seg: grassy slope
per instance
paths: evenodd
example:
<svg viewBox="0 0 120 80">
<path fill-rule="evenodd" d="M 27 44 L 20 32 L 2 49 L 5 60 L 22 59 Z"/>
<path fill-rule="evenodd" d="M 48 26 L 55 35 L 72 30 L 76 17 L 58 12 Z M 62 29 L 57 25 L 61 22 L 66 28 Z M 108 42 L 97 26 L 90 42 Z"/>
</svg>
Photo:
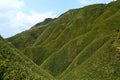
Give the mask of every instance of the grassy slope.
<svg viewBox="0 0 120 80">
<path fill-rule="evenodd" d="M 90 7 L 86 7 L 79 10 L 80 9 L 74 10 L 72 10 L 64 14 L 65 15 L 60 16 L 60 18 L 56 19 L 57 20 L 53 23 L 52 24 L 53 26 L 49 25 L 52 27 L 47 28 L 39 37 L 33 46 L 33 49 L 29 49 L 32 50 L 27 52 L 31 52 L 34 54 L 31 56 L 35 56 L 37 55 L 39 59 L 33 57 L 34 62 L 40 65 L 43 61 L 49 57 L 49 55 L 50 55 L 55 52 L 59 50 L 62 46 L 72 39 L 79 36 L 80 35 L 84 34 L 90 30 L 90 26 L 93 21 L 97 18 L 97 16 L 101 14 L 98 13 L 101 13 L 101 6 L 103 6 L 102 4 L 100 5 L 92 5 L 89 10 L 88 8 Z M 64 24 L 66 25 L 62 27 L 66 27 L 62 30 L 60 29 L 63 28 L 59 25 Z M 90 14 L 86 13 L 86 11 L 92 12 Z M 71 16 L 71 13 L 72 15 L 75 10 L 74 16 Z M 92 13 L 94 16 L 92 17 L 91 18 Z M 88 15 L 89 16 L 84 16 L 84 15 Z M 94 15 L 93 13 L 97 13 L 95 14 Z M 66 19 L 67 17 L 68 21 Z M 54 27 L 55 25 L 55 29 Z M 96 14 L 97 14 L 99 14 L 97 15 Z M 62 23 L 59 23 L 60 22 Z M 87 25 L 88 24 L 90 25 Z"/>
<path fill-rule="evenodd" d="M 38 66 L 29 59 L 16 50 L 12 45 L 8 44 L 8 42 L 4 40 L 4 39 L 0 37 L 0 80 L 34 80 L 32 79 L 37 80 L 42 80 L 40 79 L 44 80 L 42 79 L 47 80 L 54 80 L 54 78 L 46 72 L 38 67 Z"/>
<path fill-rule="evenodd" d="M 120 80 L 120 60 L 119 55 L 120 57 L 120 52 L 115 48 L 117 47 L 113 47 L 113 46 L 110 41 L 110 40 L 107 42 L 101 47 L 93 54 L 88 58 L 81 64 L 79 65 L 62 78 L 61 80 L 75 80 L 73 79 L 80 80 L 78 79 L 85 80 Z"/>
<path fill-rule="evenodd" d="M 96 26 L 99 27 L 98 32 L 103 36 L 107 34 L 107 35 L 112 33 L 115 34 L 113 33 L 118 32 L 116 31 L 120 29 L 120 24 L 119 23 L 120 21 L 118 17 L 119 15 L 120 17 L 119 13 L 120 13 L 118 9 L 117 12 L 114 13 L 116 14 L 109 17 L 104 20 L 102 20 L 103 22 L 98 23 L 101 25 L 97 26 L 99 25 Z M 112 37 L 113 39 L 115 38 L 113 37 Z M 116 9 L 115 6 L 114 8 Z M 108 4 L 108 6 L 109 6 L 109 5 Z M 111 9 L 111 11 L 112 11 L 112 10 Z M 106 13 L 106 12 L 105 11 L 105 13 Z M 103 15 L 104 15 L 104 14 L 103 13 Z M 109 15 L 109 14 L 108 13 L 108 15 Z M 94 24 L 94 26 L 95 26 L 95 25 Z M 100 36 L 99 35 L 99 37 L 100 37 Z M 97 45 L 96 44 L 96 46 L 97 46 Z M 87 49 L 87 51 L 88 51 L 88 50 Z M 74 62 L 73 61 L 73 63 L 74 63 Z"/>
<path fill-rule="evenodd" d="M 65 70 L 68 66 L 70 63 L 69 59 L 71 55 L 74 55 L 72 56 L 73 58 L 77 55 L 75 54 L 78 54 L 76 50 L 78 50 L 79 50 L 80 47 L 79 46 L 78 49 L 77 48 L 77 47 L 75 47 L 73 46 L 78 44 L 73 44 L 71 49 L 69 49 L 71 44 L 68 46 L 67 45 L 67 49 L 65 47 L 64 50 L 59 53 L 57 52 L 55 56 L 54 55 L 50 56 L 52 58 L 48 58 L 41 66 L 46 69 L 49 71 L 47 72 L 49 72 L 55 76 L 61 74 L 61 72 Z M 114 4 L 112 3 L 105 7 L 106 9 L 102 15 L 100 15 L 96 21 L 98 25 L 94 24 L 93 25 L 98 28 L 99 28 L 98 31 L 100 33 L 97 33 L 102 35 L 99 36 L 105 37 L 103 35 L 109 34 L 120 28 L 118 22 L 119 24 L 119 19 L 118 17 L 120 12 L 119 12 L 117 7 L 119 7 L 118 3 L 117 4 L 118 6 L 114 6 L 116 5 L 115 3 L 112 7 L 111 4 Z M 112 15 L 113 16 L 108 15 L 112 12 L 114 11 L 114 13 L 110 15 Z M 104 21 L 104 15 L 105 17 L 106 15 L 106 19 Z M 68 48 L 69 50 L 67 51 L 69 52 L 65 52 Z M 69 56 L 64 54 L 69 54 L 70 56 L 68 57 Z M 91 48 L 95 48 L 93 47 L 88 47 Z M 115 22 L 114 24 L 111 22 Z M 74 60 L 73 63 L 75 64 Z M 103 15 L 103 18 L 100 17 L 102 17 Z M 116 25 L 117 23 L 117 27 Z M 104 34 L 100 34 L 102 33 Z M 81 46 L 83 46 L 82 44 Z M 97 44 L 96 46 L 98 46 Z M 92 53 L 94 53 L 93 51 Z M 83 55 L 82 57 L 84 57 Z M 110 23 L 112 24 L 109 24 Z M 114 26 L 116 27 L 113 27 Z M 63 39 L 64 41 L 64 38 Z M 71 51 L 72 50 L 74 51 Z"/>
<path fill-rule="evenodd" d="M 50 55 L 50 51 L 54 49 L 50 49 L 53 47 L 48 47 L 50 46 L 46 44 L 50 42 L 48 41 L 53 42 L 53 40 L 57 38 L 65 29 L 67 26 L 69 21 L 71 21 L 71 17 L 70 14 L 74 15 L 74 13 L 75 15 L 77 10 L 73 10 L 75 11 L 70 10 L 70 11 L 60 16 L 58 19 L 54 20 L 54 22 L 48 25 L 50 26 L 48 27 L 47 28 L 38 38 L 32 48 L 25 50 L 25 54 L 26 53 L 28 52 L 29 55 L 29 52 L 32 54 L 32 60 L 38 64 L 40 64 Z M 37 54 L 37 58 L 36 56 Z M 38 58 L 39 56 L 39 60 Z M 67 17 L 64 17 L 65 16 Z M 52 36 L 53 35 L 55 36 Z"/>
<path fill-rule="evenodd" d="M 78 54 L 78 53 L 84 49 L 96 36 L 97 35 L 93 35 L 97 33 L 95 32 L 89 32 L 85 35 L 83 35 L 78 37 L 74 39 L 73 39 L 64 45 L 60 50 L 56 52 L 47 59 L 43 62 L 45 63 L 42 63 L 41 67 L 46 69 L 47 70 L 52 74 L 55 75 L 53 76 L 59 75 L 65 70 L 74 59 Z"/>
<path fill-rule="evenodd" d="M 74 58 L 78 54 L 78 51 L 80 52 L 79 55 L 77 56 L 78 57 L 78 62 L 80 57 L 78 57 L 78 56 L 81 55 L 81 57 L 85 57 L 85 59 L 84 58 L 82 58 L 82 60 L 80 60 L 82 64 L 82 61 L 84 61 L 84 60 L 87 59 L 87 56 L 85 55 L 85 53 L 87 54 L 87 53 L 91 53 L 89 52 L 89 49 L 95 48 L 96 47 L 96 48 L 99 47 L 99 45 L 103 46 L 101 45 L 102 43 L 99 41 L 99 43 L 95 45 L 94 43 L 93 46 L 90 46 L 91 44 L 89 44 L 88 46 L 87 45 L 85 46 L 86 49 L 88 47 L 89 48 L 84 50 L 84 48 L 83 48 L 83 51 L 78 50 L 80 49 L 80 46 L 76 47 L 78 45 L 75 40 L 74 44 L 72 44 L 70 43 L 69 46 L 63 48 L 63 50 L 61 50 L 61 52 L 59 51 L 57 53 L 54 53 L 55 54 L 49 57 L 41 66 L 43 68 L 49 71 L 47 71 L 54 75 L 54 76 L 59 76 L 63 71 L 66 70 L 67 67 L 69 71 L 74 68 L 72 67 L 75 63 L 76 60 L 75 59 L 73 61 L 71 60 L 71 61 L 69 61 L 70 56 L 72 56 Z M 97 34 L 97 38 L 98 36 L 101 37 L 101 36 L 104 37 L 105 35 L 109 35 L 109 34 L 113 33 L 116 31 L 120 28 L 120 25 L 119 22 L 120 22 L 119 17 L 120 16 L 119 13 L 120 13 L 119 10 L 118 10 L 119 8 L 118 7 L 120 6 L 118 5 L 119 3 L 110 3 L 109 5 L 105 5 L 105 7 L 103 7 L 103 13 L 100 16 L 98 16 L 98 18 L 95 20 L 95 24 L 93 23 L 92 26 L 94 26 L 95 27 L 92 32 L 94 32 L 94 31 L 98 31 L 98 33 L 94 33 Z M 80 44 L 81 46 L 84 46 L 84 45 L 87 41 L 84 42 L 84 44 L 82 44 L 82 45 Z M 113 14 L 111 14 L 111 16 L 109 15 L 112 12 Z M 94 35 L 95 36 L 94 34 L 92 36 L 88 36 L 91 37 L 93 39 L 92 36 Z M 94 54 L 94 52 L 91 52 L 92 54 Z M 63 73 L 65 75 L 67 72 Z M 85 52 L 85 50 L 88 51 L 88 52 Z M 70 70 L 69 67 L 72 67 Z M 86 38 L 86 39 L 90 39 L 90 38 Z M 96 41 L 97 39 L 93 40 Z M 82 52 L 82 55 L 81 55 L 81 52 Z M 71 55 L 68 57 L 68 55 Z M 106 16 L 106 18 L 104 18 Z M 71 46 L 73 47 L 71 48 Z M 89 56 L 91 56 L 90 54 Z M 64 37 L 63 40 L 64 40 Z M 69 39 L 69 38 L 66 38 Z M 111 5 L 113 5 L 111 6 Z M 106 8 L 104 9 L 104 8 Z M 112 10 L 110 11 L 110 10 Z M 74 45 L 76 45 L 74 46 Z M 94 46 L 96 46 L 94 47 Z M 66 54 L 68 54 L 66 55 Z M 72 61 L 72 63 L 71 62 Z M 89 6 L 90 7 L 90 6 Z M 95 8 L 95 7 L 94 7 Z M 89 9 L 89 8 L 88 8 Z M 113 12 L 114 11 L 114 12 Z M 114 22 L 114 23 L 113 22 Z M 75 27 L 74 27 L 75 28 Z M 72 30 L 73 31 L 73 30 Z M 76 30 L 77 31 L 77 30 Z M 81 39 L 80 39 L 81 40 Z M 89 47 L 88 46 L 89 46 Z M 71 49 L 70 48 L 71 48 Z M 97 50 L 97 49 L 96 49 Z M 73 51 L 72 51 L 73 50 Z M 84 60 L 83 59 L 84 59 Z M 64 62 L 64 63 L 63 63 Z M 68 67 L 69 66 L 69 67 Z"/>
<path fill-rule="evenodd" d="M 120 72 L 119 69 L 120 64 L 119 51 L 117 51 L 116 47 L 120 46 L 120 40 L 119 42 L 120 36 L 117 34 L 120 34 L 119 30 L 120 28 L 120 18 L 119 20 L 120 14 L 120 3 L 118 0 L 117 2 L 113 2 L 105 5 L 101 4 L 87 6 L 83 8 L 74 10 L 71 10 L 62 15 L 58 18 L 49 24 L 47 27 L 37 39 L 33 45 L 34 46 L 25 49 L 25 51 L 26 55 L 30 58 L 42 68 L 44 69 L 59 79 L 66 80 L 71 80 L 75 79 L 75 80 L 79 79 L 86 80 L 88 79 L 93 80 L 113 80 L 120 79 L 119 76 Z M 111 56 L 112 57 L 114 58 L 110 60 Z M 106 63 L 101 63 L 104 62 Z"/>
<path fill-rule="evenodd" d="M 44 23 L 46 21 L 42 21 L 44 22 L 40 22 L 45 24 L 37 24 L 30 29 L 18 34 L 7 39 L 7 40 L 13 44 L 14 46 L 22 51 L 27 47 L 32 46 L 35 41 L 40 34 L 46 29 L 46 25 L 50 22 Z M 52 22 L 52 21 L 51 20 L 51 22 Z"/>
</svg>

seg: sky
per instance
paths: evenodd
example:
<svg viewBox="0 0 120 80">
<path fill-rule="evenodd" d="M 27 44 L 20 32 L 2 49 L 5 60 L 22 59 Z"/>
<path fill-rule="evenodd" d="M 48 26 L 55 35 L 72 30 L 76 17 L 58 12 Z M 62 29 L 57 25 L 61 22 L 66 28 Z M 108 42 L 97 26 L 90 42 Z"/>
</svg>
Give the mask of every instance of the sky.
<svg viewBox="0 0 120 80">
<path fill-rule="evenodd" d="M 108 3 L 114 0 L 0 0 L 0 35 L 4 37 L 5 38 L 6 38 L 10 37 L 14 35 L 30 28 L 37 23 L 42 21 L 46 18 L 54 18 L 59 16 L 63 13 L 71 9 L 80 8 L 87 5 L 99 3 Z"/>
</svg>

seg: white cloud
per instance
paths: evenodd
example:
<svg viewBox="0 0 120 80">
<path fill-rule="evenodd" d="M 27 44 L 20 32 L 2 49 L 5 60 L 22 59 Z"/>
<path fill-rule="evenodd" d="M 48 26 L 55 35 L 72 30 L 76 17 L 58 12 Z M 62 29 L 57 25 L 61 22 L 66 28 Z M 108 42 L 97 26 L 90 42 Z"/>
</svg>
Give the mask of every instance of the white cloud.
<svg viewBox="0 0 120 80">
<path fill-rule="evenodd" d="M 0 16 L 1 17 L 0 20 L 0 34 L 1 34 L 5 37 L 9 37 L 18 33 L 27 29 L 28 29 L 37 23 L 42 21 L 46 18 L 51 17 L 49 18 L 53 18 L 56 16 L 52 13 L 54 12 L 49 12 L 39 13 L 34 11 L 33 13 L 33 11 L 31 12 L 28 14 L 27 14 L 23 12 L 11 12 L 5 13 L 5 16 L 3 15 L 4 16 Z"/>
<path fill-rule="evenodd" d="M 55 17 L 53 13 L 54 12 L 37 13 L 37 12 L 32 13 L 34 12 L 30 13 L 30 15 L 26 14 L 22 12 L 17 12 L 15 18 L 14 16 L 13 20 L 10 21 L 11 27 L 16 29 L 20 29 L 20 30 L 24 28 L 25 29 L 26 27 L 26 29 L 32 26 L 32 25 L 36 25 L 35 24 L 42 21 L 46 18 L 51 17 L 51 18 Z"/>
<path fill-rule="evenodd" d="M 0 0 L 0 34 L 5 37 L 9 37 L 14 35 L 24 30 L 28 29 L 33 25 L 39 22 L 44 20 L 46 18 L 50 17 L 52 18 L 56 16 L 53 14 L 54 13 L 50 11 L 41 13 L 34 11 L 28 10 L 27 13 L 22 11 L 23 9 L 23 7 L 24 9 L 26 5 L 24 1 L 25 0 Z"/>
<path fill-rule="evenodd" d="M 0 10 L 10 10 L 19 9 L 23 7 L 25 5 L 23 1 L 21 0 L 0 0 Z"/>
<path fill-rule="evenodd" d="M 82 5 L 86 5 L 98 3 L 108 3 L 114 0 L 78 0 L 78 2 Z"/>
</svg>

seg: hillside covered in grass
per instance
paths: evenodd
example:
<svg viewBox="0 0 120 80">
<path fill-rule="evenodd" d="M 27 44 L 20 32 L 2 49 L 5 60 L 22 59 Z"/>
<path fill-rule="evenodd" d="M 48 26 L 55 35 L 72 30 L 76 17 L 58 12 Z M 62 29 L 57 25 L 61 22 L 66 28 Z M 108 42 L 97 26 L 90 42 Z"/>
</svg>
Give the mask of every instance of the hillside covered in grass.
<svg viewBox="0 0 120 80">
<path fill-rule="evenodd" d="M 1 37 L 0 38 L 0 80 L 55 80 L 52 76 L 43 70 L 41 69 L 34 63 L 28 58 L 21 54 L 16 48 L 11 45 Z"/>
<path fill-rule="evenodd" d="M 78 9 L 72 9 L 61 15 L 57 18 L 53 20 L 48 21 L 46 24 L 42 25 L 40 24 L 36 26 L 38 27 L 33 27 L 30 29 L 14 36 L 7 39 L 8 42 L 12 44 L 24 55 L 33 61 L 39 68 L 43 69 L 48 73 L 55 77 L 56 79 L 61 80 L 120 80 L 120 0 L 116 0 L 118 1 L 114 1 L 107 4 L 97 4 L 86 6 L 82 8 Z"/>
</svg>

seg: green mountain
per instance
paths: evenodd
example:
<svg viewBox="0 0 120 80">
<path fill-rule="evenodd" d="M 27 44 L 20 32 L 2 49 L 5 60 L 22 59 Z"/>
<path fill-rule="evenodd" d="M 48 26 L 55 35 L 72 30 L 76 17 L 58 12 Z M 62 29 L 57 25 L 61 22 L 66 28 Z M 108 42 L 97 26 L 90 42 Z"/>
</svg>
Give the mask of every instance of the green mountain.
<svg viewBox="0 0 120 80">
<path fill-rule="evenodd" d="M 55 19 L 50 18 L 46 18 L 43 22 L 40 22 L 33 26 L 32 28 L 40 26 L 45 25 L 49 23 Z"/>
<path fill-rule="evenodd" d="M 43 69 L 48 73 L 49 73 L 57 79 L 60 80 L 120 80 L 120 0 L 119 0 L 106 4 L 97 4 L 86 6 L 82 8 L 78 9 L 72 9 L 61 15 L 57 18 L 55 19 L 46 20 L 40 23 L 39 23 L 30 29 L 7 39 L 7 40 L 22 52 L 21 54 L 24 55 L 33 61 L 39 68 Z"/>
<path fill-rule="evenodd" d="M 32 79 L 37 80 L 55 80 L 52 76 L 40 68 L 33 62 L 28 58 L 25 56 L 9 43 L 1 37 L 0 38 L 0 80 L 34 80 Z"/>
<path fill-rule="evenodd" d="M 23 49 L 29 46 L 32 46 L 35 41 L 40 34 L 46 29 L 45 25 L 41 25 L 40 23 L 40 25 L 36 24 L 36 25 L 32 27 L 32 28 L 21 33 L 16 35 L 13 37 L 8 38 L 7 40 L 17 48 L 21 50 L 25 50 Z"/>
</svg>

